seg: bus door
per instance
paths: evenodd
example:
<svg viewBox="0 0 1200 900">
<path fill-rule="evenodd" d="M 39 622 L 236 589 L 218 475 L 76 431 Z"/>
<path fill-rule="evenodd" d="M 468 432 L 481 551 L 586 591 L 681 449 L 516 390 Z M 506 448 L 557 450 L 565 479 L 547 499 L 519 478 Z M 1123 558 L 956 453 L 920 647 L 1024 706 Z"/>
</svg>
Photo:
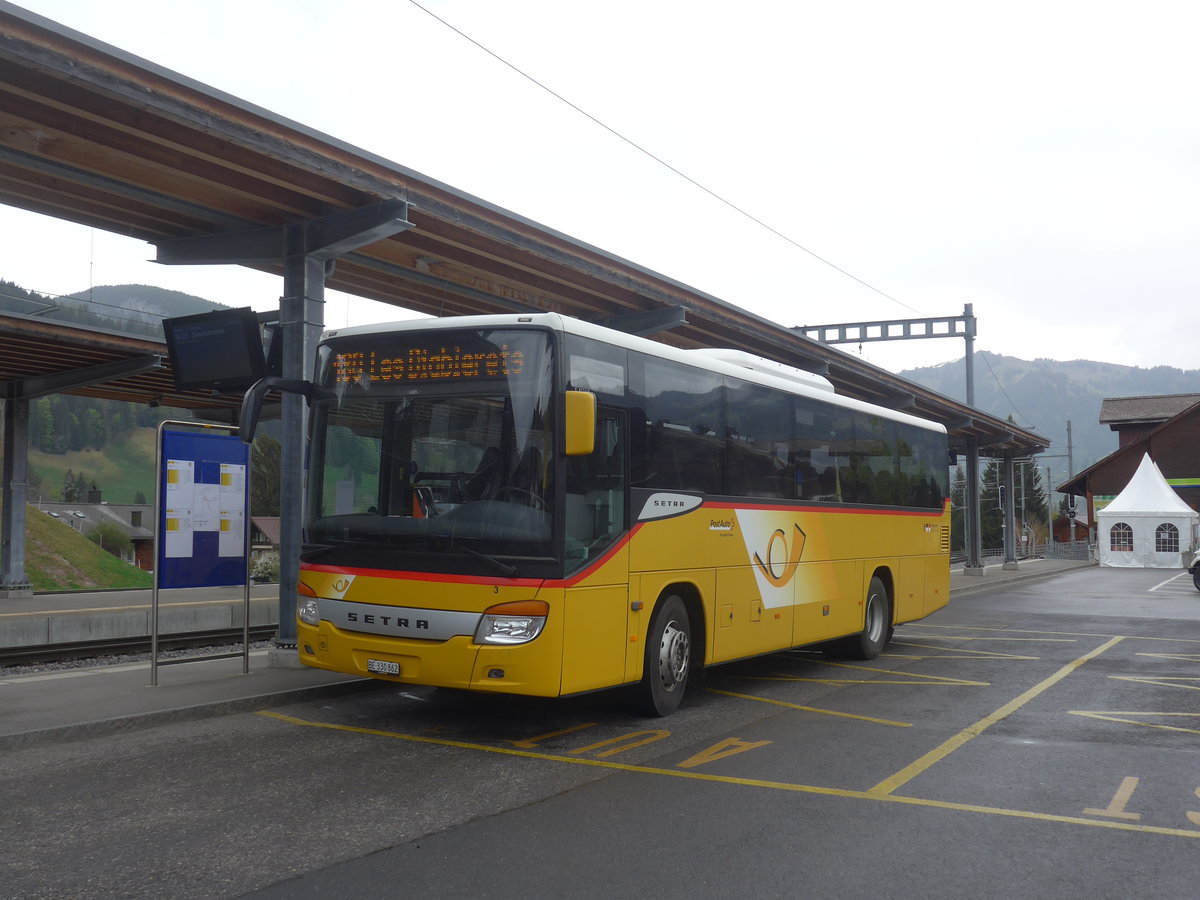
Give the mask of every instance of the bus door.
<svg viewBox="0 0 1200 900">
<path fill-rule="evenodd" d="M 562 688 L 564 694 L 619 684 L 625 680 L 628 619 L 630 614 L 628 550 L 622 541 L 627 529 L 628 454 L 626 417 L 622 410 L 600 406 L 598 410 L 595 450 L 588 456 L 566 458 L 565 547 L 567 586 L 564 599 L 565 617 Z"/>
</svg>

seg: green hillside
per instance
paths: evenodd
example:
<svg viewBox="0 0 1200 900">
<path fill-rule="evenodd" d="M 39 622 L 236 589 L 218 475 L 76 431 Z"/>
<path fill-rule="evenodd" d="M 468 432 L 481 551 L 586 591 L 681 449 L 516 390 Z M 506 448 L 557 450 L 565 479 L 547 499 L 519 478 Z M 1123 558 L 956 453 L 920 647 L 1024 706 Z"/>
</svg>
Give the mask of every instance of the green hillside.
<svg viewBox="0 0 1200 900">
<path fill-rule="evenodd" d="M 25 535 L 26 547 L 25 570 L 35 591 L 148 588 L 152 586 L 151 574 L 112 556 L 65 523 L 43 513 L 33 506 L 27 506 Z"/>
<path fill-rule="evenodd" d="M 61 490 L 68 472 L 86 477 L 88 487 L 94 484 L 101 490 L 103 499 L 111 503 L 126 504 L 138 502 L 139 492 L 143 502 L 153 503 L 155 486 L 154 477 L 156 428 L 142 426 L 106 445 L 103 451 L 83 450 L 52 454 L 33 449 L 29 453 L 29 466 L 45 500 L 58 500 L 61 496 Z"/>
</svg>

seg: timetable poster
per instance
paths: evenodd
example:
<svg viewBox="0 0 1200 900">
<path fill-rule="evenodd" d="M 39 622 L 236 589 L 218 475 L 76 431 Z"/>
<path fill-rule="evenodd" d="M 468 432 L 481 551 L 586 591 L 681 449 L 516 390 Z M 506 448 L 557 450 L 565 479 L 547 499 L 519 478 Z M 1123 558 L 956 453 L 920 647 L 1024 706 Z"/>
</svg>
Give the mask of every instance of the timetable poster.
<svg viewBox="0 0 1200 900">
<path fill-rule="evenodd" d="M 212 586 L 246 584 L 247 554 L 249 447 L 234 435 L 163 431 L 161 453 L 162 459 L 159 546 L 160 585 L 170 587 Z"/>
</svg>

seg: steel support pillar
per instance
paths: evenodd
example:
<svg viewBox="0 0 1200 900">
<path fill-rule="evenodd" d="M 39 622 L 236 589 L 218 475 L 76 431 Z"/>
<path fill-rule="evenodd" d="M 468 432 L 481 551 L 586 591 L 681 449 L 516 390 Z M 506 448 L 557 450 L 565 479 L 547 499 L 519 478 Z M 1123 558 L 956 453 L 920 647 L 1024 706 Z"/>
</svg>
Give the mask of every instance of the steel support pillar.
<svg viewBox="0 0 1200 900">
<path fill-rule="evenodd" d="M 967 482 L 967 507 L 965 514 L 967 545 L 967 559 L 963 574 L 980 576 L 984 574 L 982 559 L 980 477 L 979 468 L 979 447 L 978 438 L 970 436 L 967 440 L 967 470 L 965 474 Z M 966 401 L 968 406 L 975 410 L 975 389 L 973 347 L 976 331 L 976 323 L 973 314 L 973 304 L 964 304 L 965 331 L 964 336 L 964 358 L 966 385 Z"/>
<path fill-rule="evenodd" d="M 979 465 L 978 438 L 968 436 L 966 458 L 966 491 L 965 496 L 967 508 L 964 515 L 967 559 L 963 570 L 966 575 L 983 575 L 981 533 Z"/>
<path fill-rule="evenodd" d="M 248 264 L 278 261 L 281 255 L 284 263 L 284 295 L 280 299 L 281 378 L 301 384 L 314 378 L 316 349 L 324 326 L 324 282 L 337 256 L 414 227 L 407 219 L 408 203 L 397 198 L 291 225 L 177 239 L 159 244 L 157 262 L 169 264 Z M 284 390 L 281 403 L 280 560 L 279 628 L 270 660 L 271 665 L 298 665 L 296 615 L 299 566 L 304 514 L 308 408 L 303 396 Z"/>
<path fill-rule="evenodd" d="M 32 588 L 25 571 L 25 544 L 27 459 L 29 436 L 29 400 L 11 398 L 4 401 L 3 434 L 3 482 L 2 491 L 3 513 L 0 528 L 0 598 L 25 598 L 33 596 Z"/>
<path fill-rule="evenodd" d="M 308 408 L 303 396 L 286 392 L 282 395 L 280 499 L 280 573 L 279 630 L 275 640 L 276 646 L 293 652 L 297 642 L 296 618 L 297 594 L 304 503 Z M 307 382 L 313 380 L 316 349 L 324 324 L 325 261 L 304 252 L 303 226 L 294 226 L 289 232 L 289 249 L 295 248 L 285 258 L 284 295 L 280 300 L 280 334 L 282 341 L 282 377 Z"/>
<path fill-rule="evenodd" d="M 1003 569 L 1008 570 L 1014 570 L 1018 569 L 1016 553 L 1015 511 L 1017 494 L 1015 488 L 1015 469 L 1014 458 L 1012 454 L 1006 453 L 1003 457 L 1004 500 L 1003 509 L 1003 550 L 1004 554 Z"/>
</svg>

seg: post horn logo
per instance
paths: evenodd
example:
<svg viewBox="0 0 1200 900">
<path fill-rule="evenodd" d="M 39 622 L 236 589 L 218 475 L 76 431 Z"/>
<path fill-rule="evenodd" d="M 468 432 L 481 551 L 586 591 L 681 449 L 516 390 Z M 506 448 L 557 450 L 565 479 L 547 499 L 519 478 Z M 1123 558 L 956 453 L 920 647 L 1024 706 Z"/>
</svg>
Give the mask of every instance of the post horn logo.
<svg viewBox="0 0 1200 900">
<path fill-rule="evenodd" d="M 806 539 L 805 533 L 801 529 L 798 524 L 794 524 L 790 547 L 785 529 L 776 529 L 768 540 L 766 550 L 766 561 L 756 552 L 754 556 L 754 562 L 770 584 L 777 588 L 783 587 L 789 583 L 795 573 L 802 555 Z M 777 561 L 774 551 L 777 540 L 782 542 L 780 557 Z"/>
</svg>

